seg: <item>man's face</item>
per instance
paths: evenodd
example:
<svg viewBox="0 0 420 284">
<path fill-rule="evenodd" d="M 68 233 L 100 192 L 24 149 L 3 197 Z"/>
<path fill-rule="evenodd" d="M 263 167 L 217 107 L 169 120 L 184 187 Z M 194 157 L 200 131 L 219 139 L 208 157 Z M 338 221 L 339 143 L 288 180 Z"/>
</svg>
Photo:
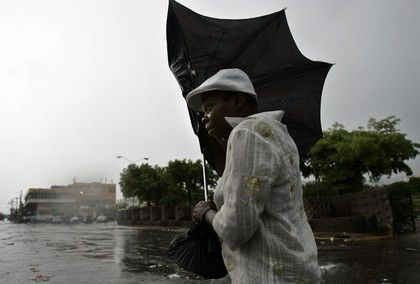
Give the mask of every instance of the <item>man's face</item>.
<svg viewBox="0 0 420 284">
<path fill-rule="evenodd" d="M 227 140 L 228 137 L 232 129 L 232 127 L 226 122 L 225 117 L 234 116 L 233 95 L 226 95 L 220 92 L 209 92 L 203 96 L 202 103 L 204 114 L 202 121 L 208 134 L 218 139 Z"/>
</svg>

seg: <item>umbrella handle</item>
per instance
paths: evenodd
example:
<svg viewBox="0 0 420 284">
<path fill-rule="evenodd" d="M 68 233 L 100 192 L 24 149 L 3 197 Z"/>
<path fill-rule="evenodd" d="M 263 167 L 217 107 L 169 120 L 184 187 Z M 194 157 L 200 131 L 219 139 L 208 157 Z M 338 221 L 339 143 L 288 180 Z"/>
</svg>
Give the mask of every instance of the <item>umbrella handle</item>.
<svg viewBox="0 0 420 284">
<path fill-rule="evenodd" d="M 205 159 L 203 154 L 202 156 L 202 160 L 203 176 L 204 193 L 204 196 L 206 202 L 208 199 L 207 183 L 206 180 L 206 172 Z"/>
</svg>

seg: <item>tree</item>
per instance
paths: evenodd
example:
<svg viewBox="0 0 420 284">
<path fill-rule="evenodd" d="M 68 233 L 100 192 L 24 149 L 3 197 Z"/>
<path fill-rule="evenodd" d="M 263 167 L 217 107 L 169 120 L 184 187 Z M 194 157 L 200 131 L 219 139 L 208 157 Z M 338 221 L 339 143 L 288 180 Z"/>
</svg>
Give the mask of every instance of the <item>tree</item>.
<svg viewBox="0 0 420 284">
<path fill-rule="evenodd" d="M 124 198 L 137 196 L 140 201 L 144 201 L 149 204 L 157 205 L 162 204 L 175 206 L 174 205 L 188 204 L 191 206 L 204 198 L 203 188 L 202 165 L 200 160 L 195 161 L 185 160 L 178 160 L 170 161 L 166 167 L 152 166 L 145 164 L 138 166 L 132 163 L 120 173 L 120 184 Z M 216 173 L 209 168 L 206 169 L 208 187 L 213 187 L 216 183 L 217 177 Z M 209 192 L 210 196 L 211 199 L 211 192 Z"/>
<path fill-rule="evenodd" d="M 126 209 L 128 207 L 128 203 L 124 200 L 118 200 L 115 205 L 116 208 L 119 209 Z"/>
<path fill-rule="evenodd" d="M 188 203 L 191 206 L 200 200 L 203 200 L 204 193 L 203 176 L 202 164 L 200 160 L 194 162 L 190 160 L 184 160 L 178 160 L 170 161 L 166 167 L 166 171 L 169 177 L 170 183 L 178 192 L 182 192 L 187 193 Z M 206 168 L 207 185 L 211 187 L 215 186 L 216 182 L 217 176 L 210 168 Z"/>
<path fill-rule="evenodd" d="M 166 182 L 167 180 L 164 175 L 164 170 L 157 166 L 153 167 L 147 164 L 143 164 L 139 166 L 131 163 L 120 175 L 120 184 L 122 191 L 124 197 L 130 197 L 137 196 L 140 201 L 145 201 L 149 205 L 158 205 L 163 197 L 168 186 Z"/>
<path fill-rule="evenodd" d="M 364 181 L 364 176 L 366 173 L 371 181 L 376 182 L 384 175 L 390 176 L 394 173 L 405 172 L 408 176 L 412 175 L 412 171 L 405 161 L 416 157 L 419 152 L 416 148 L 420 148 L 420 144 L 414 143 L 406 138 L 406 134 L 401 133 L 397 127 L 400 121 L 395 116 L 391 116 L 378 121 L 372 118 L 368 121 L 367 128 L 360 127 L 356 130 L 350 131 L 345 130 L 343 125 L 336 123 L 324 133 L 323 138 L 318 141 L 312 148 L 303 164 L 302 171 L 305 177 L 314 176 L 316 183 L 322 183 L 333 188 L 339 193 L 344 193 L 362 190 Z"/>
</svg>

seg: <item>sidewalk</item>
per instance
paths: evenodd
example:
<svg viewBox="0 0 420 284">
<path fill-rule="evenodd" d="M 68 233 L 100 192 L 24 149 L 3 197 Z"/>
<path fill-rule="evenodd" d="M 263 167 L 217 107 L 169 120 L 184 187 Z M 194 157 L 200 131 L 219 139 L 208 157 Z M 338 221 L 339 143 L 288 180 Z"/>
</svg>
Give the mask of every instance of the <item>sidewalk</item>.
<svg viewBox="0 0 420 284">
<path fill-rule="evenodd" d="M 373 241 L 391 239 L 395 236 L 392 232 L 382 233 L 351 233 L 343 232 L 339 233 L 335 232 L 315 232 L 314 234 L 316 241 L 341 241 L 345 242 L 354 241 Z"/>
</svg>

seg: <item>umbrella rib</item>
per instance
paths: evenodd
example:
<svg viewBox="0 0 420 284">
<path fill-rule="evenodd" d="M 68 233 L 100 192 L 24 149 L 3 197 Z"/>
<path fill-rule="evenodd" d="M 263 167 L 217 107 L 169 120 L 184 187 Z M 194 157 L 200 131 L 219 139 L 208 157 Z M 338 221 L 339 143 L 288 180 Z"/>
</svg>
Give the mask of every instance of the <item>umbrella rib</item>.
<svg viewBox="0 0 420 284">
<path fill-rule="evenodd" d="M 261 33 L 265 31 L 268 25 L 269 26 L 273 21 L 278 19 L 275 17 L 274 16 L 272 20 L 267 22 L 267 24 L 262 26 L 261 29 L 256 32 L 251 41 L 250 39 L 247 44 L 246 42 L 241 48 L 238 48 L 238 52 L 232 57 L 230 61 L 225 64 L 227 66 L 232 66 L 234 61 L 236 61 L 238 57 L 242 54 L 243 50 L 247 50 L 245 49 L 252 44 L 261 34 Z M 260 52 L 260 54 L 258 57 L 260 58 L 264 52 Z M 255 64 L 259 63 L 257 59 Z M 278 26 L 278 24 L 276 29 L 277 31 Z M 272 35 L 274 33 L 273 31 Z"/>
<path fill-rule="evenodd" d="M 220 37 L 218 38 L 216 47 L 214 51 L 210 56 L 210 59 L 213 60 L 214 60 L 219 49 L 222 39 L 224 35 L 225 27 L 225 22 L 223 22 L 222 27 L 222 31 Z"/>
<path fill-rule="evenodd" d="M 283 79 L 301 74 L 303 75 L 308 71 L 312 71 L 318 69 L 320 69 L 327 66 L 329 67 L 332 65 L 327 63 L 310 61 L 310 62 L 302 64 L 293 68 L 291 68 L 275 71 L 268 73 L 262 74 L 258 76 L 254 76 L 253 79 L 254 79 L 255 85 L 260 85 L 268 83 L 275 80 Z"/>
</svg>

